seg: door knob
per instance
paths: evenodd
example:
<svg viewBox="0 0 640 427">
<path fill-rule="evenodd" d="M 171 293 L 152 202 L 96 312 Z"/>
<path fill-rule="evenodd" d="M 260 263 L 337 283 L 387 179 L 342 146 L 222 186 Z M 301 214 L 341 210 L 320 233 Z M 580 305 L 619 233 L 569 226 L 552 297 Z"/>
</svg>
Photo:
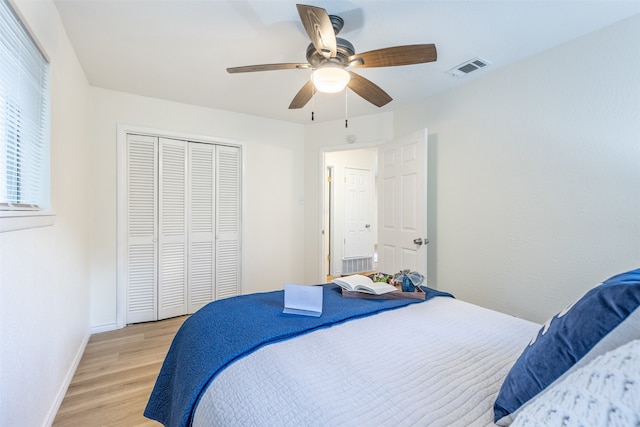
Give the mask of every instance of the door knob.
<svg viewBox="0 0 640 427">
<path fill-rule="evenodd" d="M 426 237 L 425 239 L 421 238 L 417 238 L 413 240 L 413 243 L 417 245 L 425 245 L 429 243 L 429 241 Z"/>
</svg>

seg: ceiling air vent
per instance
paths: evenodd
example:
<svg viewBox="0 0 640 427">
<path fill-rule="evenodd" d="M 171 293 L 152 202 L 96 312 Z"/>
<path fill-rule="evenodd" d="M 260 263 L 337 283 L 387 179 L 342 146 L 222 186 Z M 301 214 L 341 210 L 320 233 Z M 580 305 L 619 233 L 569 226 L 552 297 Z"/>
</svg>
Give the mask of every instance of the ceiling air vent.
<svg viewBox="0 0 640 427">
<path fill-rule="evenodd" d="M 490 62 L 484 59 L 477 57 L 455 67 L 446 72 L 448 74 L 455 77 L 460 77 L 468 74 L 472 72 L 485 67 L 492 64 Z"/>
</svg>

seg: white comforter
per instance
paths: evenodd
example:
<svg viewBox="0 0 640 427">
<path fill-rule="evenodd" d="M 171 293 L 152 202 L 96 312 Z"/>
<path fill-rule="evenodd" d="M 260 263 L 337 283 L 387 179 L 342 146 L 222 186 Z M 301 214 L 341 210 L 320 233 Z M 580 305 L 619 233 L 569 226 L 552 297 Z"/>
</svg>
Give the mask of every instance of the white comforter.
<svg viewBox="0 0 640 427">
<path fill-rule="evenodd" d="M 424 303 L 416 304 L 313 332 L 294 339 L 266 346 L 230 366 L 215 379 L 203 396 L 196 410 L 193 425 L 197 427 L 212 426 L 390 426 L 410 425 L 437 426 L 480 426 L 493 425 L 493 402 L 508 371 L 540 325 L 450 298 L 437 297 Z"/>
</svg>

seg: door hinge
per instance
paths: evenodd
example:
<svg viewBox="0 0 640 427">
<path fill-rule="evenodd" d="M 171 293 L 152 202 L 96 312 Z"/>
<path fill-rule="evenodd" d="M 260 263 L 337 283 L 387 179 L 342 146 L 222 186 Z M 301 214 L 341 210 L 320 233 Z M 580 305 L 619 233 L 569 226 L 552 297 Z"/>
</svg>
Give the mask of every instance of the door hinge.
<svg viewBox="0 0 640 427">
<path fill-rule="evenodd" d="M 327 177 L 327 182 L 331 183 L 332 181 L 332 177 L 330 176 Z"/>
<path fill-rule="evenodd" d="M 327 260 L 330 261 L 331 261 L 331 255 L 329 255 L 331 254 L 327 255 Z"/>
</svg>

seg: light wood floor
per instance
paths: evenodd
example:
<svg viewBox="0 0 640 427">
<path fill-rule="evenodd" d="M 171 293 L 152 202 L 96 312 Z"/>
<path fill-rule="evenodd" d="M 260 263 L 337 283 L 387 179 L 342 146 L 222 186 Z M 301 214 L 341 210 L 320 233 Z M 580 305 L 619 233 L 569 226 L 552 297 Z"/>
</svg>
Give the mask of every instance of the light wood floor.
<svg viewBox="0 0 640 427">
<path fill-rule="evenodd" d="M 174 335 L 188 316 L 184 316 L 161 321 L 132 325 L 119 330 L 92 335 L 53 424 L 54 427 L 72 426 L 95 427 L 109 426 L 118 427 L 152 426 L 157 427 L 161 425 L 144 417 L 143 412 L 161 366 Z"/>
</svg>

